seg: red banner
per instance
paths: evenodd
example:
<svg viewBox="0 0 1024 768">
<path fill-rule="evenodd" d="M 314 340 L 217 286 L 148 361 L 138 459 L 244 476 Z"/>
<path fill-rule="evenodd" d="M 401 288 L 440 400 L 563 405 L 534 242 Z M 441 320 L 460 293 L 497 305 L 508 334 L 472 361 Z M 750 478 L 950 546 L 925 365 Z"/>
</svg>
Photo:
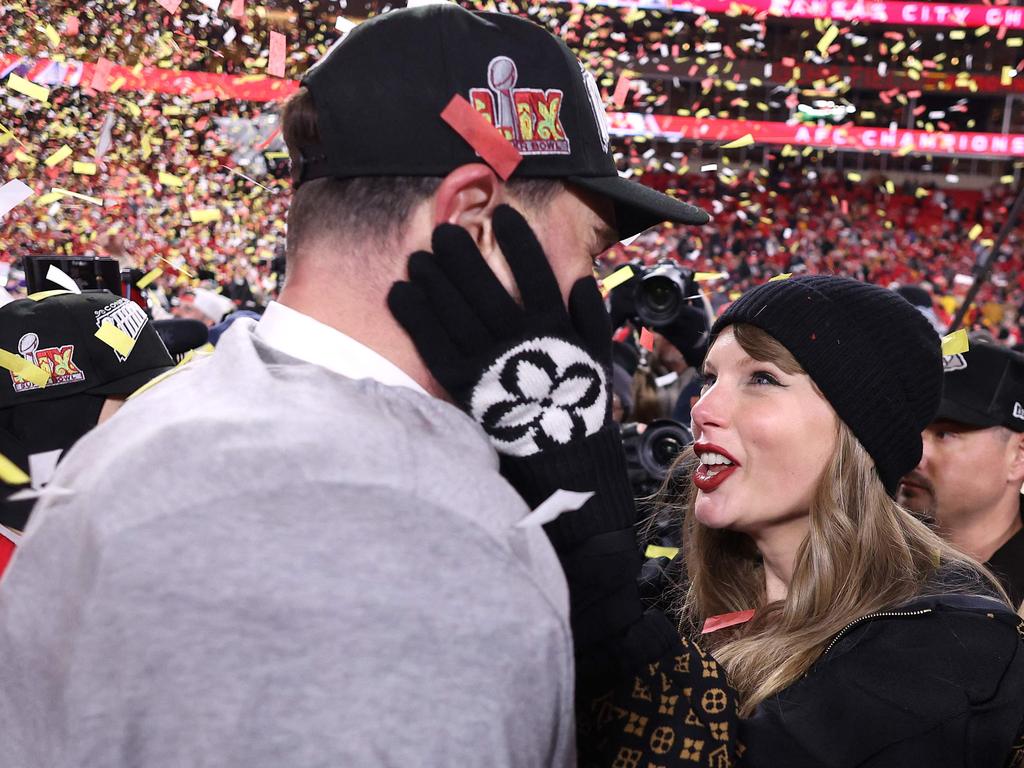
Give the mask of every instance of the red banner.
<svg viewBox="0 0 1024 768">
<path fill-rule="evenodd" d="M 756 143 L 776 146 L 791 145 L 846 149 L 858 151 L 880 151 L 892 153 L 938 154 L 997 157 L 1024 157 L 1024 134 L 1004 134 L 965 132 L 932 132 L 843 125 L 837 126 L 814 126 L 776 122 L 728 120 L 630 113 L 610 113 L 610 134 L 619 136 L 640 135 L 670 140 L 704 141 L 714 143 L 730 142 L 750 134 Z"/>
<path fill-rule="evenodd" d="M 831 19 L 837 21 L 854 21 L 898 25 L 926 25 L 950 27 L 1005 27 L 1009 29 L 1024 29 L 1024 7 L 1010 6 L 963 4 L 951 4 L 936 2 L 867 2 L 863 0 L 738 0 L 678 0 L 650 1 L 613 0 L 601 4 L 611 6 L 644 8 L 699 13 L 715 13 L 756 16 L 762 14 L 791 18 Z M 554 0 L 558 2 L 572 3 L 576 0 Z"/>
</svg>

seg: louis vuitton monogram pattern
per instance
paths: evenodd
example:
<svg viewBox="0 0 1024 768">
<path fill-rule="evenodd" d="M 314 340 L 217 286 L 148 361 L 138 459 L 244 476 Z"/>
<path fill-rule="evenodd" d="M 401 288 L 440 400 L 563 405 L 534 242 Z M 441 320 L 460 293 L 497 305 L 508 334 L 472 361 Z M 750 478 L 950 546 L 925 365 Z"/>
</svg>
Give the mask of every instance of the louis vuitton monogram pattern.
<svg viewBox="0 0 1024 768">
<path fill-rule="evenodd" d="M 588 711 L 580 711 L 580 765 L 608 768 L 732 768 L 743 751 L 736 739 L 737 706 L 734 692 L 729 688 L 719 664 L 696 644 L 680 638 L 679 643 L 668 655 L 646 667 L 617 688 L 591 700 Z"/>
</svg>

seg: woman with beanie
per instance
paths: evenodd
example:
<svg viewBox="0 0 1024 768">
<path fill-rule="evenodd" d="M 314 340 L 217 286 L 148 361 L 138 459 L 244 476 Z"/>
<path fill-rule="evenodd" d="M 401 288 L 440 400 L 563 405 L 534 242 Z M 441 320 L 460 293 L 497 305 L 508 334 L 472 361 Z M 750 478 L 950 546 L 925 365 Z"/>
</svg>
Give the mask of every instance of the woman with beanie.
<svg viewBox="0 0 1024 768">
<path fill-rule="evenodd" d="M 503 303 L 501 288 L 458 252 L 435 254 L 438 268 L 421 280 L 410 267 L 412 288 L 421 294 L 412 313 L 392 296 L 392 308 L 435 375 L 490 435 L 500 453 L 503 474 L 533 508 L 559 489 L 592 493 L 580 507 L 545 525 L 567 575 L 577 663 L 578 740 L 582 764 L 624 768 L 687 765 L 768 767 L 1008 766 L 1024 758 L 1024 636 L 1001 590 L 983 567 L 948 545 L 892 500 L 899 481 L 921 458 L 921 433 L 938 408 L 943 370 L 938 336 L 916 309 L 892 291 L 840 277 L 809 276 L 773 281 L 748 291 L 716 321 L 704 366 L 706 382 L 693 412 L 695 443 L 677 461 L 673 492 L 660 499 L 684 519 L 682 548 L 688 574 L 678 624 L 641 605 L 635 582 L 640 562 L 625 464 L 613 425 L 591 425 L 568 394 L 578 389 L 589 409 L 603 380 L 592 365 L 611 363 L 595 288 L 580 279 L 569 294 L 568 309 L 554 310 L 555 279 L 525 223 L 500 242 L 524 297 L 520 309 Z M 488 348 L 466 344 L 463 330 L 474 321 L 493 335 Z M 540 370 L 557 386 L 531 401 Z M 452 337 L 442 357 L 431 346 Z M 542 308 L 530 299 L 543 294 L 550 298 Z"/>
</svg>

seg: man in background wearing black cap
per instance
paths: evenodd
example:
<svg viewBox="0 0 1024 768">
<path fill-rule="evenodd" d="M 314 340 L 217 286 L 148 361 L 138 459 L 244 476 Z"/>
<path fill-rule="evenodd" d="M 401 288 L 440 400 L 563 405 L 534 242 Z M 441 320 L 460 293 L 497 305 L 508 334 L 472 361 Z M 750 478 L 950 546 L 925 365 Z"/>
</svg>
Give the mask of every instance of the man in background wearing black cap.
<svg viewBox="0 0 1024 768">
<path fill-rule="evenodd" d="M 449 403 L 385 302 L 392 284 L 407 277 L 408 254 L 453 244 L 470 269 L 492 270 L 510 292 L 536 299 L 530 285 L 516 284 L 507 256 L 523 247 L 524 215 L 540 240 L 558 286 L 539 297 L 540 320 L 563 317 L 581 294 L 597 320 L 605 312 L 592 275 L 592 260 L 614 242 L 662 221 L 701 224 L 709 218 L 692 206 L 619 178 L 609 148 L 603 106 L 592 78 L 564 44 L 527 20 L 444 4 L 391 12 L 360 25 L 308 72 L 281 118 L 296 188 L 288 215 L 288 284 L 260 321 L 238 320 L 207 359 L 185 366 L 77 444 L 53 479 L 73 494 L 45 500 L 0 595 L 0 713 L 8 763 L 29 766 L 368 765 L 561 766 L 575 763 L 573 652 L 565 578 L 540 522 L 502 476 L 493 444 L 474 421 Z M 538 448 L 604 429 L 608 377 L 569 343 L 563 346 L 582 373 L 556 387 L 524 442 Z M 114 476 L 147 486 L 175 488 L 140 507 Z M 611 355 L 607 316 L 582 331 Z M 468 341 L 488 329 L 463 327 Z M 45 594 L 54 610 L 36 611 Z"/>
<path fill-rule="evenodd" d="M 31 470 L 30 457 L 68 449 L 88 431 L 111 417 L 134 391 L 157 376 L 173 368 L 174 363 L 145 312 L 134 303 L 101 289 L 79 293 L 64 292 L 37 300 L 24 299 L 11 302 L 0 308 L 0 348 L 46 373 L 45 381 L 34 382 L 10 370 L 0 370 L 0 453 L 27 476 Z M 13 498 L 25 485 L 0 481 L 0 524 L 19 531 L 24 529 L 35 500 Z M 110 323 L 133 341 L 130 353 L 126 356 L 94 336 L 103 323 Z M 33 487 L 46 483 L 46 478 L 33 477 Z"/>
<path fill-rule="evenodd" d="M 937 419 L 923 432 L 924 449 L 920 464 L 902 480 L 898 501 L 909 509 L 933 521 L 940 532 L 963 551 L 984 562 L 999 578 L 1016 607 L 1024 605 L 1024 500 L 1020 494 L 1024 478 L 1024 356 L 992 341 L 986 334 L 971 334 L 969 351 L 944 357 L 944 393 Z"/>
</svg>

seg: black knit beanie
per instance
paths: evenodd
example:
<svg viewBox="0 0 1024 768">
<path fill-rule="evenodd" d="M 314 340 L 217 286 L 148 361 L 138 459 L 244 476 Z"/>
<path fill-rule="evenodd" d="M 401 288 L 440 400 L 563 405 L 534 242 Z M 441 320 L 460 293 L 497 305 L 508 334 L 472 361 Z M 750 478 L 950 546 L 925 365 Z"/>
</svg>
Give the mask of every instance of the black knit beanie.
<svg viewBox="0 0 1024 768">
<path fill-rule="evenodd" d="M 922 432 L 936 414 L 941 398 L 943 372 L 940 339 L 926 319 L 905 299 L 891 290 L 843 277 L 816 275 L 774 280 L 751 289 L 729 307 L 712 327 L 713 338 L 730 324 L 749 324 L 764 330 L 789 350 L 873 459 L 886 491 L 894 497 L 901 478 L 918 464 L 922 454 Z"/>
</svg>

